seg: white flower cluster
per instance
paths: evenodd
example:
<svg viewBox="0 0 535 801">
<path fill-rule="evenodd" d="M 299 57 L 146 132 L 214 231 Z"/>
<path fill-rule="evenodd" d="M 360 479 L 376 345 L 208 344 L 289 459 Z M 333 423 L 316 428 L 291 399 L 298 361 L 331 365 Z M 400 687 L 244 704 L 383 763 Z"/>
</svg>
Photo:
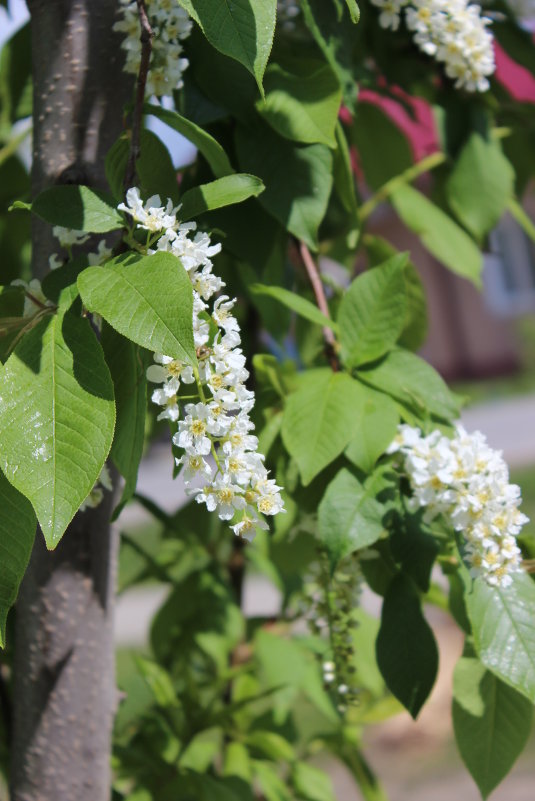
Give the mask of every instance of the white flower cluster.
<svg viewBox="0 0 535 801">
<path fill-rule="evenodd" d="M 491 21 L 489 18 L 481 15 L 481 6 L 474 4 L 469 4 L 468 0 L 372 0 L 373 4 L 381 9 L 379 20 L 381 27 L 396 31 L 399 27 L 402 10 L 405 9 L 404 19 L 408 29 L 412 31 L 414 41 L 422 51 L 444 64 L 446 73 L 455 83 L 455 88 L 463 88 L 469 91 L 486 91 L 489 87 L 488 76 L 494 72 L 495 66 L 493 44 L 493 38 L 487 28 Z"/>
<path fill-rule="evenodd" d="M 151 27 L 154 33 L 150 66 L 146 87 L 147 96 L 155 95 L 159 97 L 172 94 L 173 90 L 181 88 L 183 84 L 182 76 L 189 62 L 183 55 L 182 42 L 189 36 L 193 24 L 186 11 L 179 5 L 178 0 L 146 0 L 145 4 Z M 114 24 L 114 30 L 125 34 L 125 38 L 121 46 L 126 52 L 125 72 L 138 75 L 141 57 L 140 26 L 137 3 L 130 0 L 121 0 L 121 10 L 122 18 Z"/>
<path fill-rule="evenodd" d="M 462 426 L 458 426 L 454 437 L 450 439 L 437 430 L 424 437 L 420 430 L 407 425 L 400 425 L 397 435 L 388 450 L 389 454 L 399 451 L 404 455 L 404 467 L 412 487 L 414 508 L 425 507 L 427 520 L 443 515 L 450 520 L 456 531 L 461 532 L 466 541 L 465 556 L 471 568 L 471 576 L 482 576 L 491 586 L 508 587 L 512 581 L 512 574 L 521 570 L 521 554 L 515 539 L 528 518 L 518 510 L 521 500 L 520 487 L 509 483 L 508 468 L 500 452 L 489 447 L 483 434 L 479 432 L 468 434 Z"/>
<path fill-rule="evenodd" d="M 171 200 L 163 207 L 158 196 L 151 197 L 143 205 L 137 187 L 127 191 L 126 203 L 117 208 L 130 214 L 137 227 L 153 233 L 151 254 L 163 251 L 176 255 L 189 275 L 193 289 L 193 329 L 198 358 L 198 369 L 163 354 L 154 354 L 155 363 L 147 369 L 148 380 L 161 385 L 153 391 L 152 400 L 164 408 L 158 417 L 178 424 L 173 443 L 185 452 L 175 461 L 183 470 L 186 486 L 199 503 L 205 503 L 209 511 L 216 511 L 222 520 L 234 521 L 231 527 L 236 535 L 252 541 L 258 528 L 268 529 L 263 516 L 274 515 L 284 510 L 279 488 L 270 478 L 263 463 L 264 457 L 257 451 L 258 439 L 250 432 L 255 428 L 248 415 L 254 405 L 254 393 L 244 385 L 249 375 L 240 345 L 239 325 L 232 312 L 235 301 L 223 294 L 211 302 L 225 283 L 212 272 L 211 258 L 220 251 L 221 245 L 212 245 L 207 233 L 197 232 L 194 222 L 178 223 Z M 178 395 L 182 384 L 186 387 L 186 397 Z M 197 402 L 183 403 L 185 399 Z"/>
</svg>

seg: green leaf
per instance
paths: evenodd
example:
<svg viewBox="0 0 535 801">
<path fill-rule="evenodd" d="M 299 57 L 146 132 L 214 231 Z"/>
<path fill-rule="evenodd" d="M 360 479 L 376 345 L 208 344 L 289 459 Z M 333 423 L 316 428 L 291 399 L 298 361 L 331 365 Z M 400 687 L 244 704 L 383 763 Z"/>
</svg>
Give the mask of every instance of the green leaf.
<svg viewBox="0 0 535 801">
<path fill-rule="evenodd" d="M 249 198 L 258 196 L 265 188 L 261 180 L 252 175 L 240 173 L 223 177 L 209 183 L 198 186 L 186 192 L 181 198 L 180 218 L 184 221 L 200 215 L 204 212 L 245 201 Z"/>
<path fill-rule="evenodd" d="M 452 394 L 438 373 L 423 359 L 404 349 L 396 348 L 375 366 L 359 369 L 358 376 L 364 382 L 384 392 L 414 410 L 422 417 L 433 415 L 448 420 L 458 417 L 460 405 L 458 398 Z"/>
<path fill-rule="evenodd" d="M 506 208 L 514 189 L 514 171 L 511 164 L 503 154 L 499 143 L 492 139 L 486 140 L 478 132 L 473 132 L 464 146 L 446 183 L 446 194 L 449 205 L 459 220 L 476 238 L 481 239 L 497 224 Z"/>
<path fill-rule="evenodd" d="M 279 775 L 276 765 L 270 762 L 254 760 L 253 767 L 255 778 L 261 790 L 267 801 L 292 801 L 293 797 L 285 781 Z"/>
<path fill-rule="evenodd" d="M 297 72 L 289 71 L 277 64 L 270 65 L 266 71 L 265 80 L 266 99 L 257 103 L 257 109 L 269 125 L 283 137 L 303 143 L 319 143 L 335 148 L 335 131 L 341 100 L 341 89 L 336 76 L 329 66 L 317 61 L 300 60 L 294 63 L 293 69 Z"/>
<path fill-rule="evenodd" d="M 32 77 L 31 40 L 30 23 L 28 22 L 14 34 L 3 46 L 0 57 L 0 125 L 7 131 L 14 122 L 32 115 Z"/>
<path fill-rule="evenodd" d="M 490 671 L 535 703 L 535 584 L 526 573 L 514 574 L 512 585 L 506 588 L 493 588 L 480 579 L 475 580 L 472 591 L 466 596 L 468 614 L 472 627 L 476 650 L 481 661 Z"/>
<path fill-rule="evenodd" d="M 195 146 L 207 161 L 217 179 L 235 173 L 222 146 L 208 133 L 200 127 L 176 112 L 145 103 L 144 112 L 154 116 L 181 134 Z"/>
<path fill-rule="evenodd" d="M 461 756 L 484 798 L 488 796 L 507 774 L 523 749 L 530 735 L 533 709 L 531 703 L 519 693 L 505 684 L 484 667 L 477 658 L 464 656 L 458 662 L 454 671 L 452 715 L 456 742 Z"/>
<path fill-rule="evenodd" d="M 406 185 L 397 188 L 390 198 L 397 212 L 405 224 L 419 236 L 424 246 L 441 262 L 454 272 L 472 281 L 477 287 L 481 286 L 482 256 L 477 246 L 465 231 L 461 228 L 446 214 L 419 191 L 410 186 Z"/>
<path fill-rule="evenodd" d="M 384 531 L 382 520 L 384 510 L 367 489 L 346 469 L 342 469 L 329 484 L 318 508 L 319 538 L 327 550 L 332 575 L 337 565 L 343 558 L 356 551 L 374 543 Z"/>
<path fill-rule="evenodd" d="M 12 486 L 0 471 L 0 647 L 4 648 L 6 644 L 6 623 L 8 611 L 15 601 L 18 593 L 19 587 L 29 562 L 36 531 L 36 518 L 32 507 L 28 500 Z"/>
<path fill-rule="evenodd" d="M 169 197 L 176 204 L 178 200 L 178 186 L 176 178 L 176 172 L 167 148 L 155 133 L 143 128 L 140 133 L 140 155 L 136 160 L 137 185 L 140 191 L 140 196 L 145 200 L 157 193 L 164 204 Z M 124 188 L 123 184 L 130 150 L 130 134 L 123 133 L 113 145 L 106 155 L 105 166 L 106 179 L 115 198 L 122 199 L 124 195 Z"/>
<path fill-rule="evenodd" d="M 236 144 L 241 168 L 258 176 L 264 181 L 266 189 L 259 198 L 261 205 L 291 233 L 313 249 L 317 249 L 318 228 L 326 212 L 332 185 L 332 153 L 326 146 L 317 144 L 299 146 L 279 137 L 266 125 L 250 128 L 239 126 L 236 135 Z"/>
<path fill-rule="evenodd" d="M 407 301 L 407 314 L 404 328 L 398 342 L 402 346 L 414 351 L 418 350 L 427 338 L 428 327 L 427 307 L 424 287 L 418 272 L 411 262 L 407 261 L 403 271 Z M 381 237 L 367 234 L 364 238 L 364 244 L 372 266 L 375 266 L 398 254 L 397 250 L 386 240 Z"/>
<path fill-rule="evenodd" d="M 286 739 L 276 732 L 267 730 L 256 730 L 247 735 L 246 742 L 249 747 L 259 751 L 270 759 L 276 762 L 285 761 L 292 762 L 296 757 L 294 748 Z"/>
<path fill-rule="evenodd" d="M 178 0 L 199 25 L 211 45 L 224 54 L 242 63 L 254 77 L 262 94 L 262 80 L 272 46 L 276 19 L 276 0 L 232 0 Z"/>
<path fill-rule="evenodd" d="M 174 688 L 171 676 L 163 667 L 154 661 L 145 658 L 139 655 L 135 655 L 135 665 L 150 689 L 156 703 L 160 706 L 165 708 L 178 706 L 177 694 Z"/>
<path fill-rule="evenodd" d="M 121 228 L 125 225 L 121 215 L 117 210 L 113 199 L 104 193 L 82 185 L 63 185 L 50 187 L 39 194 L 32 204 L 31 211 L 48 223 L 71 229 L 94 233 L 103 233 Z"/>
<path fill-rule="evenodd" d="M 411 580 L 402 574 L 398 574 L 391 582 L 384 599 L 381 618 L 381 624 L 376 643 L 377 663 L 388 687 L 393 694 L 405 707 L 413 718 L 417 717 L 434 684 L 438 668 L 438 651 L 433 634 L 422 613 L 417 592 Z"/>
<path fill-rule="evenodd" d="M 366 396 L 358 432 L 349 443 L 345 451 L 346 457 L 355 465 L 365 472 L 371 472 L 377 460 L 385 451 L 395 437 L 399 421 L 399 414 L 396 403 L 388 396 L 370 389 Z"/>
<path fill-rule="evenodd" d="M 115 421 L 115 410 L 111 378 L 100 345 L 95 337 L 88 320 L 67 313 L 46 317 L 23 338 L 4 366 L 0 394 L 0 438 L 2 442 L 1 467 L 9 481 L 31 501 L 49 548 L 55 547 L 78 509 L 92 489 L 99 476 L 111 446 Z"/>
<path fill-rule="evenodd" d="M 252 768 L 248 750 L 243 743 L 236 741 L 230 741 L 226 747 L 224 760 L 223 771 L 223 776 L 237 776 L 250 784 L 252 777 Z"/>
<path fill-rule="evenodd" d="M 334 178 L 334 187 L 345 209 L 351 216 L 351 221 L 356 229 L 358 225 L 358 207 L 355 188 L 355 179 L 352 166 L 350 153 L 344 130 L 340 122 L 338 120 L 335 130 L 337 147 L 334 154 L 334 162 L 333 166 Z"/>
<path fill-rule="evenodd" d="M 77 284 L 78 275 L 88 266 L 88 260 L 86 255 L 80 255 L 65 264 L 59 269 L 54 270 L 48 273 L 44 278 L 42 282 L 42 290 L 45 296 L 62 310 L 67 310 L 72 304 L 79 294 Z"/>
<path fill-rule="evenodd" d="M 403 273 L 407 298 L 407 313 L 403 330 L 397 343 L 410 350 L 417 351 L 426 341 L 428 330 L 428 321 L 426 297 L 424 287 L 418 272 L 411 262 L 406 263 Z"/>
<path fill-rule="evenodd" d="M 351 129 L 352 142 L 357 148 L 367 184 L 372 190 L 377 190 L 389 180 L 403 172 L 413 165 L 413 156 L 411 147 L 408 139 L 388 114 L 376 105 L 369 102 L 358 102 L 355 118 L 355 122 Z"/>
<path fill-rule="evenodd" d="M 360 21 L 360 10 L 356 0 L 346 0 L 346 4 L 350 14 L 352 22 L 356 24 Z"/>
<path fill-rule="evenodd" d="M 338 316 L 343 359 L 349 368 L 377 359 L 393 347 L 404 328 L 407 304 L 403 271 L 407 260 L 406 254 L 399 254 L 386 262 L 363 273 L 354 280 L 342 298 Z"/>
<path fill-rule="evenodd" d="M 126 267 L 120 264 L 90 267 L 78 277 L 78 287 L 85 306 L 91 311 L 99 313 L 113 328 L 135 343 L 150 350 L 196 365 L 196 354 L 193 340 L 192 319 L 193 298 L 190 279 L 178 259 L 170 253 L 159 253 L 131 262 Z"/>
<path fill-rule="evenodd" d="M 125 480 L 125 484 L 121 500 L 113 515 L 115 519 L 119 512 L 132 496 L 136 488 L 139 464 L 142 456 L 145 430 L 146 403 L 146 384 L 144 364 L 138 347 L 132 342 L 118 333 L 110 326 L 104 323 L 102 331 L 101 342 L 114 386 L 116 406 L 116 420 L 115 433 L 110 455 L 115 465 Z"/>
<path fill-rule="evenodd" d="M 307 801 L 336 801 L 330 777 L 322 770 L 304 762 L 296 762 L 292 768 L 291 781 L 299 798 L 305 799 Z"/>
<path fill-rule="evenodd" d="M 336 75 L 343 90 L 344 102 L 349 109 L 354 110 L 357 96 L 357 89 L 353 71 L 353 46 L 355 35 L 352 22 L 333 13 L 332 6 L 324 0 L 301 0 L 300 4 L 305 24 L 330 67 Z"/>
<path fill-rule="evenodd" d="M 281 287 L 262 285 L 264 284 L 253 284 L 247 288 L 255 295 L 262 295 L 271 297 L 309 321 L 323 327 L 327 327 L 334 331 L 338 331 L 338 326 L 334 321 L 327 317 L 311 302 L 302 296 Z"/>
<path fill-rule="evenodd" d="M 284 411 L 282 427 L 282 436 L 285 447 L 297 463 L 305 486 L 341 453 L 358 430 L 359 415 L 358 411 L 365 402 L 366 394 L 362 387 L 346 373 L 333 373 L 329 368 L 312 370 L 304 375 L 297 390 L 289 395 Z"/>
</svg>

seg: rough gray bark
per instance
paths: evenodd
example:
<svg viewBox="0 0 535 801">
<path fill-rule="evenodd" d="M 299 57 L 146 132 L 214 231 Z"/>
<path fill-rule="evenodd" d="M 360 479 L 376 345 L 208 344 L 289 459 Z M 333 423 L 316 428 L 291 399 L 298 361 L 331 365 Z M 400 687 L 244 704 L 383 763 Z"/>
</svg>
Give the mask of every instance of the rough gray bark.
<svg viewBox="0 0 535 801">
<path fill-rule="evenodd" d="M 14 705 L 11 784 L 12 801 L 107 801 L 110 795 L 109 752 L 115 700 L 113 634 L 113 606 L 116 542 L 109 523 L 113 499 L 108 492 L 99 508 L 78 514 L 54 552 L 46 551 L 40 531 L 17 603 L 14 679 Z M 34 86 L 34 115 L 32 187 L 34 195 L 50 184 L 79 183 L 100 187 L 104 185 L 104 155 L 121 131 L 123 105 L 130 96 L 131 83 L 123 77 L 120 40 L 111 32 L 119 0 L 28 0 L 31 15 Z M 48 271 L 48 255 L 55 250 L 50 227 L 35 220 L 32 237 L 34 275 L 41 276 Z"/>
</svg>

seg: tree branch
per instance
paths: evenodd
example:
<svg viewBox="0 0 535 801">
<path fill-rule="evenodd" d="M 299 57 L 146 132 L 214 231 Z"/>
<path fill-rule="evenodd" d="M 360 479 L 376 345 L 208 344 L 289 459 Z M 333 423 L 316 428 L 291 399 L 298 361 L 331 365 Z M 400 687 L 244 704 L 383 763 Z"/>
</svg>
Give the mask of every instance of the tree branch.
<svg viewBox="0 0 535 801">
<path fill-rule="evenodd" d="M 317 266 L 307 246 L 304 242 L 298 241 L 298 250 L 315 295 L 317 305 L 319 309 L 326 317 L 330 318 L 330 312 L 325 295 L 323 286 Z M 325 345 L 325 351 L 332 370 L 336 372 L 340 370 L 340 361 L 338 356 L 336 339 L 332 330 L 327 327 L 322 328 Z"/>
<path fill-rule="evenodd" d="M 135 102 L 132 119 L 132 129 L 129 158 L 127 164 L 124 180 L 124 187 L 125 191 L 134 185 L 136 174 L 136 162 L 140 154 L 140 143 L 142 116 L 146 85 L 149 69 L 152 46 L 153 31 L 148 18 L 144 0 L 137 0 L 141 31 L 140 39 L 142 48 L 140 65 L 137 80 Z"/>
</svg>

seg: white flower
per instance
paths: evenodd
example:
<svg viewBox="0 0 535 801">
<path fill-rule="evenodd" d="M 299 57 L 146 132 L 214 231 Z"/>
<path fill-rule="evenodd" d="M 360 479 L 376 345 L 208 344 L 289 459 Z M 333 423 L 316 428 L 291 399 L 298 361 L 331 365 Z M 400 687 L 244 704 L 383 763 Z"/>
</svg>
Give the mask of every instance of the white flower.
<svg viewBox="0 0 535 801">
<path fill-rule="evenodd" d="M 233 484 L 229 476 L 223 475 L 218 475 L 211 484 L 207 486 L 200 492 L 196 494 L 196 498 L 197 502 L 203 502 L 206 504 L 208 511 L 216 511 L 220 519 L 225 520 L 231 520 L 237 510 L 245 509 L 246 505 L 246 501 L 243 495 L 243 490 L 239 485 Z"/>
<path fill-rule="evenodd" d="M 231 526 L 231 528 L 236 535 L 248 541 L 251 541 L 255 538 L 257 529 L 267 530 L 269 528 L 266 522 L 259 518 L 253 513 L 249 511 L 245 511 L 239 522 Z"/>
<path fill-rule="evenodd" d="M 126 196 L 126 203 L 119 203 L 118 210 L 123 211 L 130 215 L 134 220 L 139 228 L 154 232 L 163 231 L 176 225 L 176 213 L 180 207 L 173 207 L 172 201 L 169 198 L 165 207 L 160 205 L 161 201 L 159 195 L 151 196 L 144 205 L 140 199 L 139 190 L 136 186 L 127 191 Z"/>
<path fill-rule="evenodd" d="M 177 466 L 184 466 L 183 474 L 185 482 L 190 483 L 194 478 L 201 477 L 207 479 L 210 481 L 212 477 L 212 470 L 202 456 L 195 454 L 190 454 L 186 453 L 175 461 Z"/>
<path fill-rule="evenodd" d="M 189 404 L 185 406 L 186 415 L 185 420 L 179 422 L 179 431 L 173 438 L 173 442 L 190 454 L 205 455 L 210 453 L 212 445 L 211 440 L 207 437 L 208 419 L 208 410 L 205 404 L 201 402 L 196 404 Z"/>
<path fill-rule="evenodd" d="M 508 470 L 500 452 L 491 449 L 480 431 L 470 435 L 459 425 L 454 437 L 449 439 L 436 430 L 425 438 L 418 429 L 400 426 L 394 442 L 387 451 L 391 453 L 401 452 L 413 493 L 412 506 L 425 508 L 425 518 L 428 522 L 438 515 L 445 515 L 456 530 L 463 533 L 466 544 L 464 556 L 469 565 L 472 576 L 482 576 L 490 585 L 505 587 L 512 583 L 511 575 L 520 570 L 521 553 L 516 543 L 517 536 L 528 519 L 518 509 L 521 499 L 519 487 L 509 483 Z"/>
<path fill-rule="evenodd" d="M 412 31 L 415 44 L 425 53 L 444 63 L 446 74 L 455 81 L 455 88 L 463 88 L 470 92 L 485 92 L 489 87 L 488 76 L 494 72 L 495 67 L 492 35 L 486 29 L 492 20 L 481 15 L 481 7 L 475 4 L 468 4 L 467 0 L 454 0 L 450 2 L 443 0 L 371 0 L 381 11 L 378 21 L 382 27 L 396 30 L 399 26 L 401 10 L 405 7 L 405 21 L 408 29 Z"/>
</svg>

